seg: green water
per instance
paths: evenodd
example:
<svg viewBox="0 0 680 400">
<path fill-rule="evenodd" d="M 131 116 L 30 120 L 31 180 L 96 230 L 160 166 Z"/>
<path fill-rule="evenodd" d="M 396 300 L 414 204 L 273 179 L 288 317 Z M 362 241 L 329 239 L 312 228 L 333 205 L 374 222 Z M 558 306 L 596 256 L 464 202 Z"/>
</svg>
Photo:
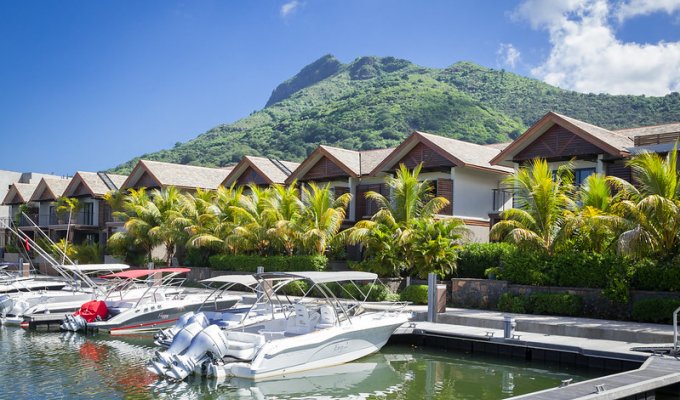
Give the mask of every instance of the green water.
<svg viewBox="0 0 680 400">
<path fill-rule="evenodd" d="M 155 348 L 149 336 L 113 337 L 106 335 L 87 336 L 73 333 L 43 332 L 29 332 L 18 328 L 0 327 L 0 399 L 120 399 L 124 398 L 201 399 L 482 399 L 499 399 L 556 386 L 564 379 L 572 378 L 577 382 L 594 376 L 586 371 L 560 368 L 549 364 L 529 363 L 508 359 L 439 351 L 435 349 L 404 346 L 387 346 L 379 353 L 351 363 L 329 369 L 312 371 L 299 376 L 288 376 L 278 379 L 255 383 L 247 380 L 229 380 L 221 382 L 199 378 L 177 383 L 158 379 L 144 368 Z"/>
</svg>

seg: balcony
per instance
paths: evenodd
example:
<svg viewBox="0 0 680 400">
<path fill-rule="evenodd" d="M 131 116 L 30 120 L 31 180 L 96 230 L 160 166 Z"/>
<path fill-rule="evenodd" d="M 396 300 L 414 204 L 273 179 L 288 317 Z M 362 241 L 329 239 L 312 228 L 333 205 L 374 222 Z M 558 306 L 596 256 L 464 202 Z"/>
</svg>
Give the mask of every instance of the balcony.
<svg viewBox="0 0 680 400">
<path fill-rule="evenodd" d="M 492 189 L 493 198 L 492 203 L 492 213 L 499 213 L 509 208 L 513 207 L 514 203 L 513 199 L 513 195 L 511 191 L 504 189 Z"/>
<path fill-rule="evenodd" d="M 71 214 L 71 225 L 77 225 L 94 226 L 96 225 L 94 216 L 94 212 L 82 211 Z M 46 225 L 67 225 L 69 221 L 69 213 L 59 214 L 53 212 L 48 215 L 41 216 L 49 223 Z M 42 218 L 41 220 L 41 226 L 42 224 Z"/>
</svg>

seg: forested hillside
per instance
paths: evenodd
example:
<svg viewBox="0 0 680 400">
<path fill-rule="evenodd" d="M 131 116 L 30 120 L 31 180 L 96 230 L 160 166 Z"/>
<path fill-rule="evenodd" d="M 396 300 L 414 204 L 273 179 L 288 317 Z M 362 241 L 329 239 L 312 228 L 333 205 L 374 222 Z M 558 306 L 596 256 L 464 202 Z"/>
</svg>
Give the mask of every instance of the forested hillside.
<svg viewBox="0 0 680 400">
<path fill-rule="evenodd" d="M 169 149 L 140 156 L 146 159 L 206 166 L 224 166 L 238 162 L 243 155 L 261 155 L 293 161 L 301 160 L 320 143 L 351 149 L 369 149 L 395 146 L 414 129 L 479 143 L 496 143 L 513 139 L 544 114 L 551 110 L 608 128 L 620 128 L 680 121 L 680 95 L 675 93 L 662 97 L 628 96 L 614 96 L 603 94 L 585 94 L 561 89 L 505 71 L 493 70 L 467 62 L 461 62 L 444 69 L 427 68 L 396 58 L 361 57 L 349 64 L 343 64 L 330 54 L 309 65 L 274 90 L 265 108 L 232 124 L 218 126 L 192 140 Z M 137 158 L 110 170 L 117 172 L 129 172 Z"/>
</svg>

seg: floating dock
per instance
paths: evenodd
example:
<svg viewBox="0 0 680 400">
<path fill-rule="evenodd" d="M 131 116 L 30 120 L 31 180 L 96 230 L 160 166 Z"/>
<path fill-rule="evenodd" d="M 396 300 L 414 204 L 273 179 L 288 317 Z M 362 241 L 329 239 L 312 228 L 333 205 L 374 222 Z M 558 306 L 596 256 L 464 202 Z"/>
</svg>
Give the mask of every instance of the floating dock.
<svg viewBox="0 0 680 400">
<path fill-rule="evenodd" d="M 651 343 L 668 343 L 668 330 L 665 326 L 649 324 L 628 324 L 624 322 L 551 317 L 547 327 L 535 321 L 530 326 L 525 320 L 521 326 L 534 332 L 515 331 L 512 337 L 505 339 L 498 313 L 479 311 L 476 326 L 418 321 L 399 329 L 390 340 L 394 342 L 415 344 L 471 353 L 491 354 L 499 356 L 523 359 L 529 361 L 543 361 L 609 371 L 614 374 L 577 383 L 563 382 L 563 386 L 515 397 L 511 399 L 548 400 L 585 399 L 624 399 L 628 400 L 655 399 L 657 391 L 672 393 L 673 398 L 680 398 L 680 361 L 677 357 L 654 355 L 633 349 L 649 347 Z M 542 333 L 548 330 L 556 330 L 555 325 L 560 325 L 558 332 L 578 332 L 585 336 L 567 336 Z M 628 340 L 638 337 L 650 342 L 644 343 L 605 339 L 601 337 L 622 337 Z M 438 315 L 440 320 L 456 319 L 456 311 Z M 471 323 L 468 309 L 463 314 L 466 322 Z M 604 325 L 596 330 L 595 323 Z M 416 318 L 423 317 L 423 313 L 417 313 Z M 525 316 L 517 315 L 518 321 Z"/>
</svg>

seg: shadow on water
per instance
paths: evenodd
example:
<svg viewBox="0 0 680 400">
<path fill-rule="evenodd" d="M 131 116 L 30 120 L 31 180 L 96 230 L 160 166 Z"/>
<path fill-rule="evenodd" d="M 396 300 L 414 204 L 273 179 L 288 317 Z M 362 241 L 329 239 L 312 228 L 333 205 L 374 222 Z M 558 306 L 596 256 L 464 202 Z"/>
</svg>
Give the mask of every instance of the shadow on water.
<svg viewBox="0 0 680 400">
<path fill-rule="evenodd" d="M 388 346 L 378 353 L 349 364 L 254 382 L 235 378 L 218 381 L 195 377 L 183 382 L 176 382 L 160 379 L 146 370 L 145 365 L 155 349 L 150 336 L 113 337 L 106 335 L 84 335 L 72 333 L 29 332 L 16 328 L 0 327 L 0 381 L 3 386 L 0 397 L 31 399 L 54 398 L 85 399 L 153 398 L 250 399 L 316 399 L 499 399 L 556 386 L 564 379 L 572 378 L 577 381 L 593 377 L 588 371 L 563 369 L 550 365 L 464 354 L 442 352 L 434 349 L 403 346 Z"/>
</svg>

